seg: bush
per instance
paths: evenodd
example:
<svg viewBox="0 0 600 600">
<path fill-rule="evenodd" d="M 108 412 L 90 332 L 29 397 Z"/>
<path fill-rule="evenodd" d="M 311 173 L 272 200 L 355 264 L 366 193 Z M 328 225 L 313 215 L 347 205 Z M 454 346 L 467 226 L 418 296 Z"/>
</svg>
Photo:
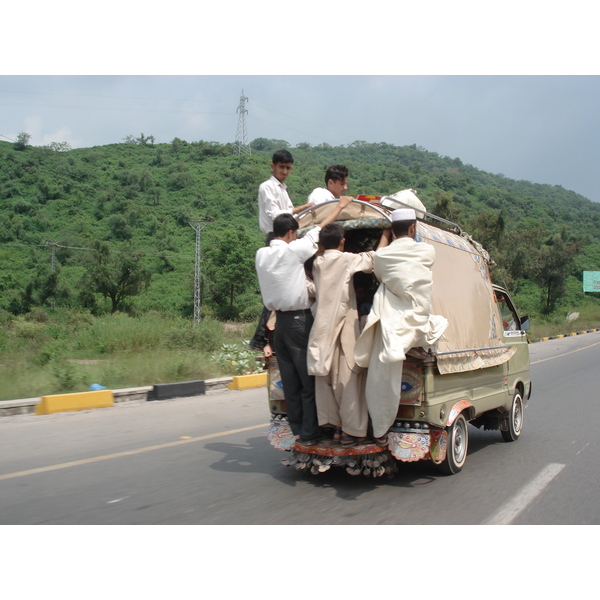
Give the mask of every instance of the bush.
<svg viewBox="0 0 600 600">
<path fill-rule="evenodd" d="M 42 323 L 31 321 L 26 321 L 23 317 L 19 316 L 13 320 L 12 326 L 17 336 L 26 339 L 43 339 L 45 327 Z"/>
<path fill-rule="evenodd" d="M 38 307 L 33 307 L 24 317 L 26 321 L 33 322 L 42 323 L 46 323 L 48 320 L 48 314 L 42 309 Z"/>
<path fill-rule="evenodd" d="M 237 344 L 223 344 L 220 352 L 212 357 L 222 368 L 236 375 L 241 375 L 258 373 L 263 370 L 262 364 L 257 361 L 255 353 Z"/>
<path fill-rule="evenodd" d="M 42 367 L 58 359 L 64 355 L 65 347 L 63 342 L 58 340 L 54 340 L 46 343 L 39 351 L 33 360 Z"/>
<path fill-rule="evenodd" d="M 165 345 L 169 348 L 175 349 L 186 348 L 193 348 L 205 352 L 213 352 L 217 350 L 223 342 L 223 325 L 220 323 L 211 319 L 205 319 L 196 324 L 191 324 L 184 328 L 171 330 L 165 340 Z"/>
</svg>

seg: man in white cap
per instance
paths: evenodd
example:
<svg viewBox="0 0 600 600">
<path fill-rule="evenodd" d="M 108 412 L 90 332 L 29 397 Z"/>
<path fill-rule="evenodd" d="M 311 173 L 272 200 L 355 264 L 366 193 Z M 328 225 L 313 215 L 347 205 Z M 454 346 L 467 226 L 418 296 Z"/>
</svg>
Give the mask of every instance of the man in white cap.
<svg viewBox="0 0 600 600">
<path fill-rule="evenodd" d="M 403 362 L 406 354 L 411 348 L 429 348 L 440 338 L 449 323 L 443 316 L 430 314 L 432 294 L 432 266 L 435 260 L 435 248 L 427 243 L 415 241 L 417 228 L 415 209 L 398 209 L 392 212 L 392 228 L 394 241 L 377 251 L 374 258 L 374 273 L 381 283 L 375 295 L 372 308 L 362 333 L 356 343 L 355 352 L 356 364 L 368 368 L 366 391 L 367 404 L 373 427 L 373 434 L 379 444 L 385 444 L 388 431 L 395 420 L 400 400 Z"/>
</svg>

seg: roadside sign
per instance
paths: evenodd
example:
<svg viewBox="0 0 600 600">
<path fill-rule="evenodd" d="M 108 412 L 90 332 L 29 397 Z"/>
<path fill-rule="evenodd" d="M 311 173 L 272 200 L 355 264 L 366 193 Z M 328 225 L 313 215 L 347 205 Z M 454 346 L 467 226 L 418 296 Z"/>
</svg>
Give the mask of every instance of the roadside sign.
<svg viewBox="0 0 600 600">
<path fill-rule="evenodd" d="M 583 292 L 600 292 L 600 271 L 583 271 Z"/>
</svg>

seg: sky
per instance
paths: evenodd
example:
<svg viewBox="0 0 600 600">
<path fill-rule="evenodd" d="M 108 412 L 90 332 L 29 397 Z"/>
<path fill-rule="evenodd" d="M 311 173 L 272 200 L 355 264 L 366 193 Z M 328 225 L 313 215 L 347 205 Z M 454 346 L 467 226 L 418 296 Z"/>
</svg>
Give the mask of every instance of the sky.
<svg viewBox="0 0 600 600">
<path fill-rule="evenodd" d="M 240 98 L 244 93 L 248 141 L 260 137 L 284 140 L 293 146 L 299 143 L 345 145 L 355 141 L 384 142 L 399 146 L 414 144 L 441 155 L 459 159 L 479 169 L 514 179 L 562 186 L 595 201 L 600 201 L 600 179 L 597 166 L 600 155 L 600 76 L 416 75 L 412 76 L 250 75 L 150 76 L 112 75 L 63 76 L 47 75 L 0 75 L 0 140 L 11 141 L 23 130 L 31 135 L 31 144 L 38 145 L 67 141 L 74 148 L 120 143 L 128 136 L 153 135 L 157 143 L 171 142 L 175 137 L 188 141 L 235 142 L 238 127 Z"/>
<path fill-rule="evenodd" d="M 65 141 L 74 148 L 119 143 L 128 136 L 151 135 L 160 143 L 174 140 L 235 142 L 240 96 L 245 95 L 248 140 L 263 137 L 298 143 L 345 145 L 357 140 L 417 146 L 507 178 L 558 185 L 600 203 L 600 178 L 597 167 L 600 154 L 600 57 L 596 45 L 595 18 L 585 0 L 571 0 L 568 7 L 525 0 L 505 0 L 501 7 L 461 0 L 451 3 L 434 0 L 416 5 L 378 0 L 352 8 L 338 0 L 305 0 L 301 7 L 256 0 L 251 4 L 222 0 L 214 6 L 171 0 L 168 6 L 144 4 L 136 0 L 106 0 L 100 7 L 62 0 L 50 4 L 34 2 L 5 7 L 5 23 L 22 24 L 5 28 L 0 43 L 5 59 L 0 66 L 0 140 L 11 141 L 22 131 L 30 133 L 33 146 Z"/>
</svg>

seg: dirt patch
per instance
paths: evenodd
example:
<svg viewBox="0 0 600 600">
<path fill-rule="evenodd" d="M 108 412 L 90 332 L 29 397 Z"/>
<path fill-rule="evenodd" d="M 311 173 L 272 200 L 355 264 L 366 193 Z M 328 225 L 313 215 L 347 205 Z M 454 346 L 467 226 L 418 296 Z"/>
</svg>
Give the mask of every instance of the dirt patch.
<svg viewBox="0 0 600 600">
<path fill-rule="evenodd" d="M 102 360 L 98 359 L 67 359 L 67 363 L 68 362 L 79 364 L 97 364 L 103 362 Z"/>
</svg>

